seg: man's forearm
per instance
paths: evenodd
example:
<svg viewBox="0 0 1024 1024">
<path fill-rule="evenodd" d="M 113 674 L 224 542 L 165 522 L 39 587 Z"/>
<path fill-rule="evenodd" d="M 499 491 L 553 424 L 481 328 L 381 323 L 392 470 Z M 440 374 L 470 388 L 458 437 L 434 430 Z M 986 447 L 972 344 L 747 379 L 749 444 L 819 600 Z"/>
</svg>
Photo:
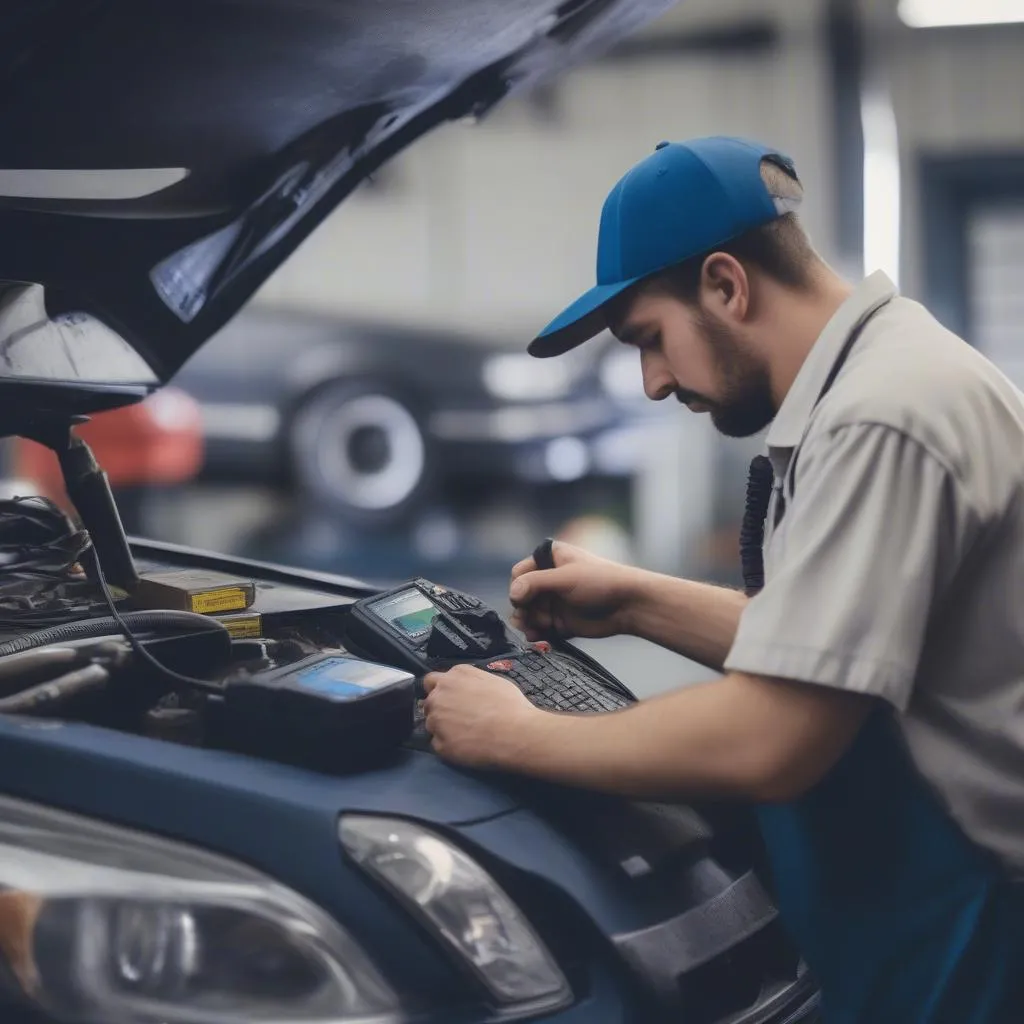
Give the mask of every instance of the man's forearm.
<svg viewBox="0 0 1024 1024">
<path fill-rule="evenodd" d="M 756 724 L 761 717 L 771 720 L 770 696 L 759 686 L 728 675 L 723 679 L 685 688 L 619 712 L 604 715 L 544 713 L 534 716 L 509 748 L 498 767 L 568 785 L 641 799 L 682 800 L 698 797 L 772 799 L 776 772 L 778 735 L 766 734 Z"/>
<path fill-rule="evenodd" d="M 638 573 L 635 590 L 631 597 L 626 618 L 628 632 L 676 652 L 716 671 L 720 671 L 735 638 L 741 614 L 748 601 L 745 595 L 736 590 L 650 572 Z"/>
<path fill-rule="evenodd" d="M 712 745 L 700 740 L 695 746 L 687 741 L 686 720 L 678 716 L 679 691 L 656 702 L 642 703 L 624 711 L 606 715 L 547 714 L 536 719 L 536 727 L 522 736 L 522 745 L 506 768 L 555 782 L 640 799 L 672 800 L 705 797 L 748 796 L 735 757 L 708 757 Z"/>
<path fill-rule="evenodd" d="M 498 744 L 497 767 L 569 785 L 642 799 L 743 798 L 760 802 L 792 799 L 819 780 L 847 748 L 875 702 L 864 695 L 738 674 L 730 674 L 708 683 L 690 686 L 611 714 L 568 714 L 532 711 L 508 745 Z"/>
</svg>

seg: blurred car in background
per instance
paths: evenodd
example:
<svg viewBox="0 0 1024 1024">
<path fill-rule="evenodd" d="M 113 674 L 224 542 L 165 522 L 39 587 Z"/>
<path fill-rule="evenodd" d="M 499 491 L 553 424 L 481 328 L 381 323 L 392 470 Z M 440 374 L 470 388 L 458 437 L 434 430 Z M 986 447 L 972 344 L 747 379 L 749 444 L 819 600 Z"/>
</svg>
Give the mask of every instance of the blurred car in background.
<svg viewBox="0 0 1024 1024">
<path fill-rule="evenodd" d="M 346 524 L 360 529 L 391 528 L 404 522 L 435 493 L 475 492 L 501 482 L 566 482 L 592 475 L 622 476 L 632 472 L 634 447 L 629 440 L 640 370 L 633 353 L 632 386 L 605 365 L 620 347 L 611 337 L 554 361 L 537 361 L 517 347 L 491 339 L 413 327 L 341 320 L 325 316 L 256 307 L 240 314 L 183 366 L 174 382 L 200 403 L 206 452 L 204 474 L 206 478 L 271 482 L 293 489 L 299 499 L 329 510 Z"/>
</svg>

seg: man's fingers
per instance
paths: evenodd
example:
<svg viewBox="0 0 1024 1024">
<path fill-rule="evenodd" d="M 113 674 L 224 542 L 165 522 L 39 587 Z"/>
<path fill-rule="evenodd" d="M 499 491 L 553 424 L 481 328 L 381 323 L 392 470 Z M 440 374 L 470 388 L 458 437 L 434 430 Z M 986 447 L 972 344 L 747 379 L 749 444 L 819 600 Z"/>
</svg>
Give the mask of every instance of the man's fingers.
<svg viewBox="0 0 1024 1024">
<path fill-rule="evenodd" d="M 510 620 L 512 626 L 524 633 L 529 640 L 535 640 L 542 639 L 554 629 L 555 623 L 550 611 L 538 607 L 513 611 Z"/>
<path fill-rule="evenodd" d="M 510 587 L 510 599 L 514 605 L 521 605 L 531 602 L 541 595 L 546 594 L 555 594 L 566 585 L 566 579 L 564 573 L 560 568 L 545 570 L 534 570 L 514 579 Z"/>
<path fill-rule="evenodd" d="M 511 571 L 511 579 L 514 580 L 525 573 L 533 571 L 537 568 L 532 556 L 515 563 Z"/>
<path fill-rule="evenodd" d="M 441 675 L 441 673 L 436 672 L 432 672 L 426 674 L 423 678 L 423 688 L 425 693 L 429 695 L 439 683 Z"/>
</svg>

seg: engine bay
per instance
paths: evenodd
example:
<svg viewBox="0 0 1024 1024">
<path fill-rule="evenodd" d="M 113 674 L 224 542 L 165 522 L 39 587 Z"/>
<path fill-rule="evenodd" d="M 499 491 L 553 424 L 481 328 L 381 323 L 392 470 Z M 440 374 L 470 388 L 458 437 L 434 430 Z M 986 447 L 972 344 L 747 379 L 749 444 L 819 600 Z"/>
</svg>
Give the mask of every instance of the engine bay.
<svg viewBox="0 0 1024 1024">
<path fill-rule="evenodd" d="M 509 677 L 537 706 L 566 711 L 610 711 L 631 703 L 635 697 L 600 665 L 563 641 L 528 643 L 478 598 L 421 578 L 381 592 L 332 580 L 319 584 L 277 568 L 268 579 L 259 570 L 191 552 L 164 558 L 155 550 L 130 553 L 131 581 L 108 584 L 95 544 L 60 509 L 44 499 L 28 498 L 0 504 L 0 524 L 9 572 L 0 587 L 0 713 L 75 721 L 183 745 L 235 751 L 326 772 L 347 772 L 382 763 L 400 747 L 429 748 L 419 708 L 420 682 L 425 672 L 467 662 Z"/>
</svg>

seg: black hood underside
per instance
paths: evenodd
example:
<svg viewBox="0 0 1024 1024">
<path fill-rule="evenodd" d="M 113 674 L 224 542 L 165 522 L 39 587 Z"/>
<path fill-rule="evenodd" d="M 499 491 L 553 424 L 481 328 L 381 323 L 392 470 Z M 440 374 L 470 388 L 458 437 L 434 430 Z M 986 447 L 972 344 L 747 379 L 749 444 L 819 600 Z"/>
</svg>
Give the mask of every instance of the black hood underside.
<svg viewBox="0 0 1024 1024">
<path fill-rule="evenodd" d="M 441 121 L 482 114 L 510 92 L 536 83 L 610 44 L 672 4 L 670 0 L 273 0 L 5 0 L 0 6 L 0 139 L 0 280 L 42 287 L 0 290 L 0 381 L 30 383 L 32 359 L 24 354 L 46 346 L 25 329 L 26 310 L 40 310 L 35 337 L 46 335 L 79 376 L 103 387 L 79 392 L 80 412 L 128 400 L 128 382 L 105 377 L 99 355 L 91 371 L 73 351 L 92 322 L 125 340 L 153 371 L 148 387 L 166 382 L 200 345 L 224 324 L 339 201 L 385 160 Z M 19 309 L 20 357 L 3 351 L 10 306 Z"/>
</svg>

